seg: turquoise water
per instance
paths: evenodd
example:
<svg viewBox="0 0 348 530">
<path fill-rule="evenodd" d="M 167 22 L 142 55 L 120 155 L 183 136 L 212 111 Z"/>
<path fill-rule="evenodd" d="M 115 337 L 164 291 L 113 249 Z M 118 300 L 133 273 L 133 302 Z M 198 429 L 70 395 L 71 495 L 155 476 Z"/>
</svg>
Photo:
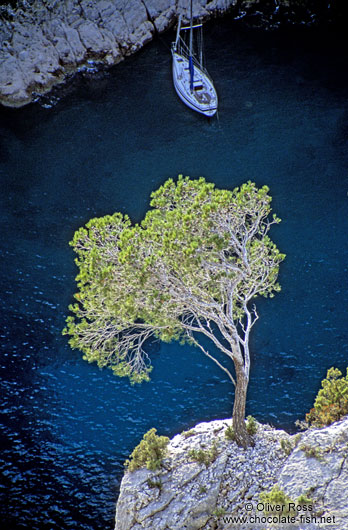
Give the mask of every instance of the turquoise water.
<svg viewBox="0 0 348 530">
<path fill-rule="evenodd" d="M 150 193 L 169 177 L 182 173 L 195 177 L 202 175 L 222 187 L 232 188 L 249 179 L 269 186 L 274 200 L 274 210 L 284 221 L 273 230 L 273 238 L 287 257 L 280 271 L 281 292 L 274 299 L 258 301 L 259 318 L 251 340 L 252 366 L 247 408 L 257 419 L 290 429 L 308 411 L 327 368 L 334 365 L 342 369 L 348 364 L 347 304 L 348 124 L 348 83 L 345 54 L 337 37 L 296 31 L 280 35 L 239 29 L 228 21 L 206 27 L 207 62 L 220 96 L 219 120 L 208 121 L 184 107 L 172 89 L 168 34 L 105 74 L 85 75 L 71 84 L 65 97 L 48 109 L 37 104 L 17 111 L 2 109 L 0 115 L 1 307 L 2 448 L 1 527 L 7 530 L 111 529 L 123 462 L 145 431 L 154 426 L 168 437 L 201 421 L 230 416 L 234 390 L 221 372 L 196 350 L 175 344 L 152 346 L 153 369 L 152 382 L 135 387 L 82 361 L 79 353 L 70 349 L 61 333 L 75 286 L 74 256 L 68 245 L 74 231 L 91 217 L 122 210 L 138 222 L 147 210 Z"/>
</svg>

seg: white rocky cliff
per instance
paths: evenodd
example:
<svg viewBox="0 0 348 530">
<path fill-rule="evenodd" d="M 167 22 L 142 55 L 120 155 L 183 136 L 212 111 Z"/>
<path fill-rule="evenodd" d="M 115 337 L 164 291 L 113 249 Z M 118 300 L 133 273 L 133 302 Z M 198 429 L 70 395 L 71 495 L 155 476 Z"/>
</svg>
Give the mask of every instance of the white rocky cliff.
<svg viewBox="0 0 348 530">
<path fill-rule="evenodd" d="M 19 9 L 13 12 L 3 10 L 3 15 L 0 19 L 0 103 L 8 106 L 19 107 L 31 102 L 36 94 L 43 94 L 62 81 L 70 74 L 77 71 L 92 62 L 113 65 L 135 52 L 151 39 L 156 32 L 160 33 L 175 23 L 178 13 L 187 11 L 187 3 L 183 0 L 42 0 L 35 0 L 23 10 Z M 194 11 L 196 16 L 207 18 L 217 13 L 227 11 L 237 0 L 194 0 Z"/>
<path fill-rule="evenodd" d="M 308 430 L 301 434 L 291 436 L 284 432 L 260 424 L 255 437 L 255 446 L 244 450 L 226 438 L 225 432 L 231 420 L 221 420 L 199 424 L 191 431 L 176 436 L 169 442 L 167 455 L 160 470 L 154 471 L 143 469 L 125 473 L 116 510 L 116 530 L 139 530 L 143 529 L 170 530 L 210 530 L 230 527 L 223 519 L 225 513 L 237 516 L 264 515 L 259 497 L 261 491 L 270 491 L 275 484 L 295 502 L 302 494 L 311 499 L 312 512 L 304 511 L 302 521 L 296 525 L 297 530 L 328 528 L 332 530 L 348 530 L 348 504 L 347 500 L 348 482 L 348 418 L 323 429 Z M 191 449 L 202 449 L 209 452 L 215 443 L 216 448 L 211 462 L 204 464 L 196 461 L 188 454 Z M 241 524 L 232 526 L 241 530 L 245 528 L 256 530 L 270 528 L 267 524 L 246 526 Z M 316 517 L 311 523 L 306 522 L 305 515 Z M 250 505 L 254 510 L 249 513 Z"/>
</svg>

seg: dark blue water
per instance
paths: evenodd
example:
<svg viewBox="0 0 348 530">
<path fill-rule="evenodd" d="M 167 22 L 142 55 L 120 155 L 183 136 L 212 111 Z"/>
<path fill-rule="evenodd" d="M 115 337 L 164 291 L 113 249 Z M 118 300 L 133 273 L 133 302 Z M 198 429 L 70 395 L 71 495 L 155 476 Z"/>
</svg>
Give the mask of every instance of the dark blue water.
<svg viewBox="0 0 348 530">
<path fill-rule="evenodd" d="M 75 286 L 74 256 L 68 245 L 74 231 L 91 217 L 122 210 L 139 222 L 147 208 L 150 192 L 166 180 L 182 172 L 193 177 L 203 175 L 221 187 L 232 188 L 249 179 L 269 185 L 277 214 L 284 220 L 273 232 L 273 238 L 287 257 L 279 273 L 283 292 L 258 304 L 260 317 L 252 336 L 252 364 L 248 411 L 263 421 L 288 428 L 309 409 L 327 368 L 334 365 L 342 369 L 348 364 L 347 304 L 348 132 L 348 78 L 341 43 L 331 35 L 320 36 L 310 33 L 265 34 L 237 29 L 228 21 L 206 28 L 207 61 L 220 96 L 220 119 L 210 122 L 185 108 L 172 90 L 168 44 L 169 34 L 105 75 L 83 76 L 70 87 L 70 92 L 51 109 L 34 105 L 18 111 L 2 110 L 0 127 L 1 225 L 1 385 L 2 395 L 1 462 L 1 529 L 55 530 L 60 529 L 99 530 L 112 529 L 115 503 L 125 459 L 147 429 L 156 426 L 161 434 L 171 435 L 204 420 L 230 416 L 234 391 L 222 373 L 196 350 L 174 344 L 153 347 L 151 354 L 154 366 L 152 381 L 136 387 L 82 361 L 79 353 L 70 349 L 61 333 Z"/>
</svg>

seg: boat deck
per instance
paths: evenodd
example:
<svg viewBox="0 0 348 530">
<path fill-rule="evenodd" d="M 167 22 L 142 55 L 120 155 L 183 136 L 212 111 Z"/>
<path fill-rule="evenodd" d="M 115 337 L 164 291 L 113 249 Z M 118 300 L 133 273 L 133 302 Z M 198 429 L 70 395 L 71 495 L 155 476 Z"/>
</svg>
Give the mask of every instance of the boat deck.
<svg viewBox="0 0 348 530">
<path fill-rule="evenodd" d="M 201 70 L 196 66 L 194 66 L 194 75 L 193 90 L 191 90 L 190 83 L 189 66 L 189 62 L 187 58 L 181 55 L 174 50 L 173 53 L 173 78 L 175 88 L 179 96 L 188 106 L 197 111 L 208 116 L 212 116 L 216 113 L 218 101 L 216 92 L 213 84 L 209 77 Z"/>
</svg>

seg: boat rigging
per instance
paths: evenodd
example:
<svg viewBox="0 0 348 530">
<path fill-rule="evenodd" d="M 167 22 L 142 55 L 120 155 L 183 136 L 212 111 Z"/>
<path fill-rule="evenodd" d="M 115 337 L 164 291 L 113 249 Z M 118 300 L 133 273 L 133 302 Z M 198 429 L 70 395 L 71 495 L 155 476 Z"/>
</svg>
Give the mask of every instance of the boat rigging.
<svg viewBox="0 0 348 530">
<path fill-rule="evenodd" d="M 182 26 L 182 19 L 181 15 L 179 16 L 176 39 L 172 44 L 172 69 L 174 86 L 177 93 L 181 100 L 190 108 L 206 116 L 211 117 L 217 112 L 218 102 L 218 97 L 213 82 L 203 64 L 203 43 L 202 24 L 193 24 L 193 19 L 192 0 L 190 1 L 190 24 L 187 26 Z M 198 53 L 194 51 L 193 39 L 194 31 L 200 29 L 200 40 L 198 48 Z M 187 40 L 187 32 L 189 36 Z"/>
</svg>

